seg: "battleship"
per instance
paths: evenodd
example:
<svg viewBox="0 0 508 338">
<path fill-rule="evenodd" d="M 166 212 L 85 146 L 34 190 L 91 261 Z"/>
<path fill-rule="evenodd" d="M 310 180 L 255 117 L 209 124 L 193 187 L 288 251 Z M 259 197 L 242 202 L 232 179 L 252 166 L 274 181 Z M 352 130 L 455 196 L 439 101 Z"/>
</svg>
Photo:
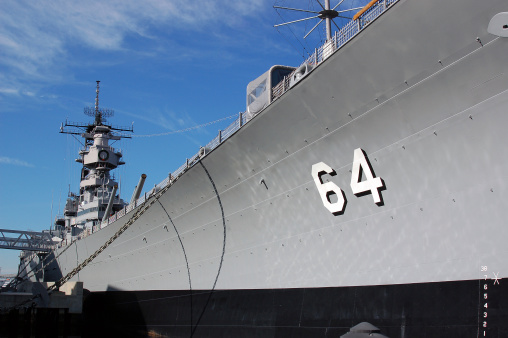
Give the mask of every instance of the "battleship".
<svg viewBox="0 0 508 338">
<path fill-rule="evenodd" d="M 172 337 L 364 337 L 508 337 L 508 233 L 506 208 L 508 160 L 508 4 L 503 0 L 374 0 L 359 12 L 299 67 L 274 66 L 247 85 L 245 113 L 151 190 L 142 193 L 143 176 L 128 203 L 119 197 L 110 171 L 123 164 L 122 154 L 108 142 L 129 135 L 131 129 L 114 127 L 107 122 L 111 112 L 98 106 L 99 82 L 95 107 L 85 111 L 95 119 L 90 124 L 66 123 L 60 131 L 79 134 L 85 141 L 77 161 L 83 164 L 79 193 L 69 195 L 63 218 L 58 219 L 52 233 L 57 242 L 46 253 L 23 252 L 17 279 L 54 282 L 56 288 L 67 281 L 81 281 L 87 291 L 84 303 L 87 330 L 95 334 L 156 335 Z M 338 14 L 328 1 L 318 17 L 328 24 Z"/>
</svg>

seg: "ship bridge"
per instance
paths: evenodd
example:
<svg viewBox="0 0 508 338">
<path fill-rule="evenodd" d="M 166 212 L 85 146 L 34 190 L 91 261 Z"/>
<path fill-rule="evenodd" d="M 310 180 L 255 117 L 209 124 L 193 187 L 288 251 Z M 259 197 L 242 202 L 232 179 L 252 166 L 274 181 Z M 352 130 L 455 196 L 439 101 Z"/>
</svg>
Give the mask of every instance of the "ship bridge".
<svg viewBox="0 0 508 338">
<path fill-rule="evenodd" d="M 0 249 L 9 249 L 29 251 L 45 252 L 49 252 L 56 243 L 49 232 L 42 232 L 24 231 L 16 230 L 0 229 Z"/>
</svg>

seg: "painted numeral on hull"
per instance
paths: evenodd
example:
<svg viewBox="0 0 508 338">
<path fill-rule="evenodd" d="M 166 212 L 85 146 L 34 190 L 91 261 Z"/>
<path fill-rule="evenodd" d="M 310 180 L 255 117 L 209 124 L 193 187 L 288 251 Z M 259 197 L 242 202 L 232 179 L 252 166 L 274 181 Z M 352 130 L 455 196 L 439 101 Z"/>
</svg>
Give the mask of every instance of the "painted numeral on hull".
<svg viewBox="0 0 508 338">
<path fill-rule="evenodd" d="M 365 193 L 372 193 L 375 204 L 382 205 L 382 198 L 379 189 L 384 188 L 384 181 L 379 177 L 375 176 L 364 152 L 361 148 L 354 149 L 354 156 L 351 180 L 351 189 L 355 195 L 361 195 Z M 323 162 L 319 162 L 312 166 L 312 176 L 324 205 L 331 213 L 335 215 L 343 213 L 346 202 L 345 196 L 342 189 L 332 182 L 323 183 L 320 176 L 324 173 L 335 175 L 335 170 Z M 329 197 L 334 194 L 337 196 L 338 200 L 332 203 Z M 362 172 L 366 179 L 362 180 Z"/>
<path fill-rule="evenodd" d="M 330 167 L 323 162 L 319 162 L 312 166 L 312 176 L 314 180 L 324 205 L 332 214 L 340 214 L 344 209 L 345 204 L 345 200 L 343 192 L 335 183 L 331 182 L 323 183 L 321 179 L 321 174 L 326 173 L 331 175 L 335 175 L 335 171 Z M 330 197 L 333 194 L 337 195 L 338 200 L 333 203 L 330 201 Z"/>
<path fill-rule="evenodd" d="M 376 204 L 382 203 L 381 197 L 378 189 L 383 187 L 384 185 L 380 177 L 374 177 L 371 166 L 367 160 L 365 154 L 361 148 L 357 148 L 354 152 L 354 157 L 352 170 L 351 185 L 352 192 L 356 195 L 371 192 L 372 195 Z M 361 181 L 361 169 L 366 177 L 364 181 Z"/>
</svg>

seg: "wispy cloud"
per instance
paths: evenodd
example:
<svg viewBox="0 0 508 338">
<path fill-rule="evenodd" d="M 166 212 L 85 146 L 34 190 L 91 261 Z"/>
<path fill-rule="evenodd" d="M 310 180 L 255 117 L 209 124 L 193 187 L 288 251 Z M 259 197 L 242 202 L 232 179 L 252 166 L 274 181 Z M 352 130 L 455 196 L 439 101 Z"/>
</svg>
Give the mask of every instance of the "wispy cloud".
<svg viewBox="0 0 508 338">
<path fill-rule="evenodd" d="M 19 91 L 18 89 L 10 88 L 6 88 L 2 87 L 1 89 L 0 87 L 0 93 L 14 95 L 19 95 Z"/>
<path fill-rule="evenodd" d="M 176 113 L 168 108 L 163 108 L 161 109 L 153 109 L 148 113 L 142 115 L 138 114 L 134 114 L 126 111 L 122 111 L 122 113 L 128 116 L 134 117 L 138 120 L 142 120 L 154 125 L 161 127 L 166 130 L 176 132 L 197 126 L 199 123 L 194 120 L 188 113 L 184 112 Z M 205 128 L 197 128 L 192 130 L 208 134 L 205 130 Z M 200 121 L 201 124 L 211 122 L 209 121 Z M 161 132 L 156 132 L 155 135 L 157 135 Z"/>
<path fill-rule="evenodd" d="M 128 35 L 150 40 L 156 35 L 151 33 L 152 29 L 167 31 L 184 30 L 199 30 L 211 24 L 234 25 L 236 21 L 248 16 L 256 15 L 262 7 L 264 1 L 206 1 L 192 2 L 184 0 L 165 1 L 153 0 L 138 1 L 134 0 L 121 1 L 115 0 L 106 2 L 98 0 L 82 1 L 53 0 L 49 1 L 7 0 L 2 2 L 2 11 L 0 11 L 0 67 L 17 72 L 8 82 L 14 82 L 21 77 L 43 81 L 48 78 L 58 76 L 58 71 L 72 60 L 67 59 L 69 49 L 76 46 L 107 51 L 121 51 L 129 48 L 125 42 Z M 15 93 L 16 89 L 2 92 L 5 94 Z"/>
<path fill-rule="evenodd" d="M 2 156 L 0 156 L 0 164 L 5 164 L 18 166 L 29 167 L 34 167 L 34 165 L 29 163 L 28 162 L 13 158 Z"/>
</svg>

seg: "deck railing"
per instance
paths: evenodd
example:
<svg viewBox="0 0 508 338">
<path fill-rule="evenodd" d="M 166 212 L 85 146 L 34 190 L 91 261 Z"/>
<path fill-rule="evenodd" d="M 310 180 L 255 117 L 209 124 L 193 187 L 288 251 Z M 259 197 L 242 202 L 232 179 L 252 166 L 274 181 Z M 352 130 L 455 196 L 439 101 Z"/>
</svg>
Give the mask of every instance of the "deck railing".
<svg viewBox="0 0 508 338">
<path fill-rule="evenodd" d="M 400 0 L 380 0 L 370 7 L 355 20 L 350 21 L 334 34 L 331 40 L 326 42 L 320 47 L 316 49 L 312 55 L 300 65 L 308 64 L 314 68 L 320 64 L 354 37 L 392 5 Z M 272 101 L 277 99 L 290 89 L 290 80 L 299 67 L 297 67 L 296 70 L 284 78 L 284 80 L 272 88 Z"/>
<path fill-rule="evenodd" d="M 173 184 L 176 180 L 201 159 L 235 133 L 248 122 L 246 112 L 239 113 L 239 117 L 231 124 L 222 131 L 204 147 L 201 147 L 199 152 L 193 156 L 167 177 L 153 188 L 138 199 L 100 224 L 101 229 L 128 214 L 134 209 L 142 204 L 157 192 L 169 185 Z M 318 66 L 336 51 L 342 47 L 391 6 L 400 0 L 380 0 L 370 7 L 355 20 L 351 20 L 338 31 L 334 35 L 331 40 L 316 49 L 310 57 L 302 63 L 302 65 L 309 64 L 314 68 Z M 287 76 L 278 84 L 272 88 L 272 102 L 280 97 L 290 89 L 290 80 L 294 72 Z M 86 236 L 89 232 L 83 231 L 79 237 Z"/>
</svg>

